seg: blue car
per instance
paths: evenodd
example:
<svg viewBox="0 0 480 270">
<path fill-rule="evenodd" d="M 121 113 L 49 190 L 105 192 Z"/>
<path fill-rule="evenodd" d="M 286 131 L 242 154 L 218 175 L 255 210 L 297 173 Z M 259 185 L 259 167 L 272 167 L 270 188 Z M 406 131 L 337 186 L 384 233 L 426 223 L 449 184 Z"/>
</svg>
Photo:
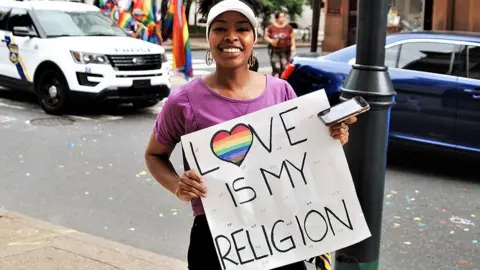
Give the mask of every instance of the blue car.
<svg viewBox="0 0 480 270">
<path fill-rule="evenodd" d="M 390 141 L 411 142 L 440 147 L 449 150 L 480 154 L 480 35 L 472 33 L 444 32 L 412 32 L 387 36 L 385 50 L 385 64 L 388 68 L 396 93 L 396 104 L 391 108 Z M 321 89 L 325 89 L 332 104 L 337 103 L 342 85 L 355 62 L 356 46 L 354 45 L 324 56 L 314 53 L 295 56 L 282 75 L 292 86 L 299 96 Z"/>
</svg>

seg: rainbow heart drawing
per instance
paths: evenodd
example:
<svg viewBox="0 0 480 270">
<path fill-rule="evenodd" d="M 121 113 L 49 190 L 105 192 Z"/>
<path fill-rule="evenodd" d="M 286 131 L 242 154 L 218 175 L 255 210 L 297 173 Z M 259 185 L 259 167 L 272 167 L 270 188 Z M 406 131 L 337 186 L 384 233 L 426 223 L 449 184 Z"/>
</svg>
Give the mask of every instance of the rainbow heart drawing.
<svg viewBox="0 0 480 270">
<path fill-rule="evenodd" d="M 214 154 L 221 160 L 240 166 L 244 160 L 250 149 L 253 141 L 253 137 L 252 133 L 250 129 L 247 125 L 241 123 L 236 125 L 232 128 L 230 132 L 225 130 L 221 130 L 215 133 L 212 138 L 211 143 L 211 148 Z"/>
</svg>

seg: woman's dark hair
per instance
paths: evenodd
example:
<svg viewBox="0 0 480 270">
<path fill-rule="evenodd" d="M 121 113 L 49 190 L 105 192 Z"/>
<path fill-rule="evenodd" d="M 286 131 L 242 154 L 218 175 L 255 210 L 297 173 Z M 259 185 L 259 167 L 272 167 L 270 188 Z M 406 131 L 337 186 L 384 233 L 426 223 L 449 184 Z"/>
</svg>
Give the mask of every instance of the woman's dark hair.
<svg viewBox="0 0 480 270">
<path fill-rule="evenodd" d="M 275 19 L 278 19 L 282 13 L 283 14 L 285 15 L 285 12 L 281 10 L 277 11 L 276 10 L 274 17 L 275 15 Z"/>
<path fill-rule="evenodd" d="M 207 17 L 209 12 L 212 7 L 223 0 L 200 0 L 199 3 L 198 13 L 203 17 L 205 18 Z M 255 15 L 255 16 L 259 16 L 260 11 L 262 7 L 262 6 L 258 0 L 238 0 L 248 5 L 253 11 Z"/>
</svg>

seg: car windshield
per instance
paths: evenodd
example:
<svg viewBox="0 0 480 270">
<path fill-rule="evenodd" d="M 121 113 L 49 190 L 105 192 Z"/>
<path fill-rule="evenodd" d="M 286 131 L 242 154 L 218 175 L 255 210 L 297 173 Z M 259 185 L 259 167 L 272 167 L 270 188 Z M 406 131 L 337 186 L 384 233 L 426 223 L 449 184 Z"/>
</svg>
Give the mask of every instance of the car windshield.
<svg viewBox="0 0 480 270">
<path fill-rule="evenodd" d="M 75 36 L 126 36 L 126 33 L 122 29 L 117 26 L 114 26 L 112 21 L 100 12 L 94 11 L 83 12 L 71 11 L 49 10 L 36 10 L 35 13 L 41 26 L 48 37 Z"/>
</svg>

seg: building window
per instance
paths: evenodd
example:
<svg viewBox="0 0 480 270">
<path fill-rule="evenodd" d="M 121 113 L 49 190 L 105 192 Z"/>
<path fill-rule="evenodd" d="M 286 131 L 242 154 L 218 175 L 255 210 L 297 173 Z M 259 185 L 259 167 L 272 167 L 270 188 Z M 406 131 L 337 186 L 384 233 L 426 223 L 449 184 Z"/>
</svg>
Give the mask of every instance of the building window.
<svg viewBox="0 0 480 270">
<path fill-rule="evenodd" d="M 451 73 L 451 65 L 452 55 L 455 51 L 455 45 L 442 43 L 430 42 L 416 42 L 414 43 L 407 43 L 402 45 L 398 66 L 398 67 L 403 69 L 427 72 L 447 75 Z"/>
</svg>

